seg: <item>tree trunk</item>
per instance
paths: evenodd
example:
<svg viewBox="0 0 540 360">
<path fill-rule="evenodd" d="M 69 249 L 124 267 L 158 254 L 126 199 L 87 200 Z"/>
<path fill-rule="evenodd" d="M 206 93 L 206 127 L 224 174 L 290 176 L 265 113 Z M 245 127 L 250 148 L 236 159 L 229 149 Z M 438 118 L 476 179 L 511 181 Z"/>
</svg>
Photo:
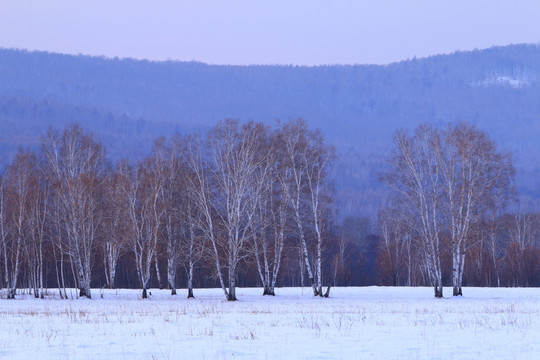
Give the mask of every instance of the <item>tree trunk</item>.
<svg viewBox="0 0 540 360">
<path fill-rule="evenodd" d="M 309 277 L 309 278 L 314 295 L 315 296 L 319 296 L 319 292 L 317 287 L 315 283 L 315 281 L 313 277 Z"/>
<path fill-rule="evenodd" d="M 304 257 L 305 264 L 310 282 L 314 295 L 314 296 L 318 296 L 319 294 L 317 289 L 317 285 L 315 284 L 315 280 L 313 275 L 309 258 L 307 246 L 305 239 L 306 238 L 302 238 L 303 257 Z"/>
<path fill-rule="evenodd" d="M 56 278 L 59 292 L 61 300 L 62 299 L 64 299 L 62 292 L 60 279 L 58 267 L 58 262 L 56 256 L 55 246 L 54 244 L 52 248 L 53 250 L 53 254 L 55 266 Z"/>
<path fill-rule="evenodd" d="M 108 260 L 108 254 L 104 254 L 103 260 L 105 279 L 106 285 L 110 287 L 111 282 L 109 278 Z"/>
<path fill-rule="evenodd" d="M 158 261 L 157 254 L 157 248 L 155 251 L 154 260 L 155 268 L 158 284 L 159 289 L 162 290 L 164 287 L 162 283 L 161 275 L 160 273 Z"/>
<path fill-rule="evenodd" d="M 231 284 L 229 287 L 228 296 L 227 300 L 230 301 L 237 301 L 235 289 L 235 284 Z"/>
<path fill-rule="evenodd" d="M 188 278 L 188 298 L 194 298 L 193 291 L 193 262 L 190 257 L 189 263 Z M 191 253 L 190 256 L 191 258 Z"/>
<path fill-rule="evenodd" d="M 91 298 L 91 296 L 88 292 L 87 294 L 87 289 L 83 287 L 81 287 L 80 290 L 79 297 L 86 297 Z"/>
<path fill-rule="evenodd" d="M 145 286 L 142 291 L 142 297 L 143 299 L 147 299 L 148 297 L 147 290 Z"/>
<path fill-rule="evenodd" d="M 442 285 L 435 285 L 434 288 L 435 298 L 443 298 L 443 289 Z"/>
<path fill-rule="evenodd" d="M 299 261 L 300 279 L 300 285 L 302 288 L 302 294 L 305 281 L 305 273 L 303 261 L 302 252 L 301 248 L 299 248 Z"/>
<path fill-rule="evenodd" d="M 465 254 L 461 252 L 459 248 L 454 249 L 453 262 L 453 272 L 452 276 L 453 290 L 453 296 L 462 296 L 462 283 L 463 273 Z"/>
<path fill-rule="evenodd" d="M 109 278 L 110 276 L 110 284 L 109 284 L 111 289 L 114 289 L 115 287 L 115 279 L 116 269 L 116 265 L 114 262 L 112 265 L 111 263 L 110 273 Z"/>
<path fill-rule="evenodd" d="M 176 276 L 176 265 L 173 259 L 169 258 L 168 261 L 168 275 L 167 273 L 169 287 L 171 290 L 171 295 L 177 295 L 177 291 L 175 282 Z"/>
<path fill-rule="evenodd" d="M 68 299 L 67 294 L 65 276 L 64 270 L 64 266 L 63 255 L 61 251 L 60 270 L 61 278 L 62 284 L 61 284 L 63 291 L 64 299 Z M 60 284 L 59 285 L 60 287 Z"/>
<path fill-rule="evenodd" d="M 43 299 L 44 299 L 44 288 L 43 269 L 43 258 L 42 243 L 40 239 L 39 250 L 39 278 L 40 294 L 40 298 Z"/>
<path fill-rule="evenodd" d="M 235 301 L 237 300 L 236 295 L 236 286 L 235 269 L 232 263 L 229 265 L 231 265 L 229 271 L 229 288 L 227 300 L 230 301 Z"/>
<path fill-rule="evenodd" d="M 88 298 L 89 299 L 91 299 L 90 275 L 89 264 L 85 264 L 86 270 L 83 274 L 79 280 L 80 296 L 80 297 L 84 296 Z"/>
<path fill-rule="evenodd" d="M 270 284 L 271 288 L 270 289 L 274 296 L 275 286 L 277 281 L 277 277 L 280 269 L 282 253 L 284 241 L 284 225 L 282 225 L 280 230 L 278 240 L 279 238 L 277 248 L 274 255 L 274 259 L 272 275 L 272 279 Z M 284 216 L 281 216 L 282 220 L 280 221 L 284 222 Z"/>
<path fill-rule="evenodd" d="M 254 251 L 254 256 L 257 267 L 258 274 L 263 286 L 263 296 L 267 295 L 268 289 L 268 264 L 266 260 L 266 247 L 264 242 L 262 243 L 263 263 L 264 261 L 265 271 L 263 271 L 262 266 L 263 266 L 260 259 L 259 240 L 256 236 L 253 237 Z"/>
<path fill-rule="evenodd" d="M 10 288 L 9 290 L 8 288 L 7 299 L 15 299 L 16 293 L 16 289 L 12 288 Z"/>
<path fill-rule="evenodd" d="M 263 295 L 266 295 L 275 296 L 274 288 L 270 285 L 266 285 L 268 286 L 265 286 L 263 291 Z"/>
<path fill-rule="evenodd" d="M 329 298 L 330 294 L 330 291 L 331 287 L 332 286 L 328 285 L 327 289 L 324 295 L 325 298 Z"/>
</svg>

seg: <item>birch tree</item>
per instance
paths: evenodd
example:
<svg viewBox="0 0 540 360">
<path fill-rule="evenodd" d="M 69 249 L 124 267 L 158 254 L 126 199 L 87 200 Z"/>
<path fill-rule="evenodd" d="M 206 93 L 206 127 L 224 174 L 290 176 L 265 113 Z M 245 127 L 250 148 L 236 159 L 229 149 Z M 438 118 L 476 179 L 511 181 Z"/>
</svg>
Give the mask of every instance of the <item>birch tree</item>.
<svg viewBox="0 0 540 360">
<path fill-rule="evenodd" d="M 303 120 L 293 120 L 283 126 L 278 136 L 280 152 L 279 156 L 286 170 L 280 174 L 280 182 L 291 209 L 296 227 L 296 231 L 301 247 L 305 264 L 314 295 L 322 295 L 322 266 L 324 239 L 324 229 L 325 223 L 328 219 L 329 203 L 331 199 L 328 177 L 328 170 L 334 158 L 334 152 L 333 148 L 325 144 L 324 139 L 320 131 L 310 131 Z M 315 253 L 310 257 L 309 232 L 314 233 Z M 311 264 L 310 258 L 315 258 L 315 266 Z"/>
<path fill-rule="evenodd" d="M 474 127 L 461 123 L 455 126 L 449 126 L 443 133 L 444 148 L 441 154 L 442 174 L 444 181 L 444 188 L 445 200 L 442 204 L 441 210 L 445 216 L 451 243 L 453 296 L 462 295 L 462 282 L 467 249 L 473 244 L 471 231 L 485 216 L 488 210 L 496 204 L 504 207 L 511 193 L 511 184 L 514 172 L 510 155 L 497 152 L 495 144 L 485 134 Z"/>
<path fill-rule="evenodd" d="M 151 274 L 151 269 L 154 262 L 163 211 L 161 200 L 163 182 L 158 168 L 151 158 L 147 158 L 134 167 L 124 162 L 119 165 L 119 172 L 122 177 L 121 185 L 127 209 L 129 228 L 128 245 L 134 254 L 137 272 L 142 288 L 142 299 L 148 298 L 148 290 Z"/>
<path fill-rule="evenodd" d="M 31 195 L 29 201 L 28 217 L 29 233 L 28 241 L 25 246 L 25 250 L 27 259 L 29 276 L 31 285 L 36 298 L 44 298 L 45 277 L 44 270 L 44 262 L 47 249 L 45 243 L 47 239 L 47 216 L 49 209 L 49 187 L 46 182 L 42 181 L 37 163 L 33 167 L 32 175 L 35 179 L 30 182 L 31 186 L 29 188 Z"/>
<path fill-rule="evenodd" d="M 190 161 L 198 157 L 190 151 L 199 152 L 192 147 L 194 143 L 193 138 L 187 138 L 176 135 L 172 139 L 169 170 L 169 184 L 171 193 L 166 196 L 170 200 L 169 205 L 172 216 L 167 215 L 171 225 L 167 225 L 168 252 L 169 262 L 169 278 L 175 277 L 179 260 L 185 268 L 187 276 L 187 282 L 188 298 L 194 298 L 193 281 L 195 265 L 204 257 L 205 249 L 200 234 L 205 232 L 200 229 L 208 229 L 207 225 L 213 221 L 205 221 L 200 211 L 205 208 L 204 203 L 196 206 L 196 198 L 203 202 L 206 196 L 195 195 L 206 188 L 204 180 L 201 185 L 197 179 L 199 173 L 194 170 L 200 168 L 190 166 Z"/>
<path fill-rule="evenodd" d="M 171 142 L 170 146 L 166 146 L 163 140 L 156 144 L 156 148 L 155 152 L 156 160 L 162 162 L 163 180 L 162 194 L 164 210 L 163 215 L 165 247 L 167 258 L 167 279 L 168 285 L 171 290 L 171 295 L 177 295 L 176 284 L 176 275 L 179 264 L 183 241 L 187 238 L 185 229 L 187 228 L 187 221 L 182 215 L 182 211 L 186 205 L 186 195 L 185 176 L 187 175 L 182 167 L 182 160 L 180 152 L 182 148 L 181 140 L 177 137 Z"/>
<path fill-rule="evenodd" d="M 443 292 L 441 258 L 441 241 L 444 225 L 441 218 L 440 209 L 443 193 L 443 182 L 441 172 L 441 140 L 437 130 L 428 125 L 419 126 L 412 137 L 399 130 L 394 137 L 395 150 L 390 160 L 391 170 L 381 178 L 385 183 L 390 186 L 393 191 L 393 200 L 396 204 L 396 208 L 409 212 L 404 214 L 415 222 L 414 226 L 417 230 L 423 256 L 424 265 L 427 272 L 430 284 L 434 289 L 435 298 L 443 298 Z M 404 207 L 400 207 L 399 204 L 408 204 Z"/>
<path fill-rule="evenodd" d="M 274 137 L 265 136 L 265 143 L 260 149 L 262 158 L 254 178 L 254 185 L 256 200 L 253 204 L 256 208 L 254 212 L 255 217 L 252 228 L 253 254 L 260 279 L 263 285 L 263 295 L 275 295 L 275 287 L 281 264 L 282 255 L 284 247 L 289 215 L 287 201 L 277 175 L 283 168 L 277 158 L 276 149 L 277 143 Z"/>
<path fill-rule="evenodd" d="M 222 261 L 222 242 L 218 241 L 219 230 L 218 228 L 216 211 L 213 204 L 214 196 L 212 182 L 214 170 L 209 162 L 202 139 L 198 136 L 191 136 L 186 139 L 186 160 L 189 173 L 188 180 L 188 188 L 189 204 L 193 204 L 193 211 L 188 212 L 191 220 L 190 227 L 198 229 L 203 235 L 205 242 L 209 243 L 208 248 L 214 263 L 216 276 L 227 300 L 229 300 L 229 293 L 224 279 Z"/>
<path fill-rule="evenodd" d="M 128 205 L 124 199 L 122 174 L 117 171 L 110 171 L 105 182 L 105 223 L 106 231 L 102 238 L 101 243 L 103 259 L 103 267 L 105 276 L 106 284 L 109 288 L 115 288 L 115 284 L 116 272 L 119 259 L 126 250 L 127 244 L 127 235 L 129 232 L 127 219 L 128 209 Z"/>
<path fill-rule="evenodd" d="M 2 245 L 4 258 L 5 281 L 8 288 L 8 298 L 14 299 L 22 265 L 22 260 L 27 248 L 31 245 L 31 226 L 30 222 L 33 203 L 33 198 L 37 193 L 37 160 L 36 155 L 32 152 L 23 152 L 21 148 L 7 169 L 3 188 L 0 191 L 4 192 L 2 201 L 4 205 L 3 211 L 5 211 L 3 218 L 4 222 L 3 227 Z"/>
<path fill-rule="evenodd" d="M 245 250 L 255 216 L 256 207 L 253 202 L 257 201 L 257 185 L 255 179 L 255 174 L 262 161 L 260 147 L 264 142 L 264 125 L 250 122 L 241 126 L 235 120 L 228 120 L 217 125 L 209 137 L 210 154 L 215 170 L 215 188 L 214 205 L 224 232 L 224 243 L 222 247 L 227 262 L 228 284 L 228 301 L 236 301 L 236 278 L 239 264 L 246 254 Z"/>
<path fill-rule="evenodd" d="M 42 152 L 47 170 L 46 175 L 51 187 L 51 195 L 61 223 L 63 250 L 67 252 L 72 262 L 81 297 L 91 298 L 91 263 L 99 228 L 102 224 L 103 219 L 102 202 L 103 197 L 101 193 L 106 165 L 104 150 L 100 143 L 94 141 L 93 136 L 84 132 L 77 123 L 65 129 L 62 134 L 50 129 L 43 139 Z"/>
<path fill-rule="evenodd" d="M 390 163 L 393 169 L 382 178 L 394 191 L 394 201 L 402 212 L 419 223 L 414 225 L 418 230 L 422 243 L 421 250 L 425 253 L 426 267 L 431 283 L 435 288 L 435 297 L 442 297 L 442 273 L 440 257 L 442 247 L 446 246 L 452 257 L 452 275 L 453 295 L 462 295 L 462 285 L 466 254 L 469 248 L 474 242 L 473 230 L 496 207 L 504 207 L 512 192 L 511 187 L 514 172 L 510 155 L 496 152 L 496 146 L 484 133 L 469 125 L 457 124 L 442 131 L 428 125 L 421 125 L 411 138 L 402 130 L 395 135 L 396 148 Z"/>
</svg>

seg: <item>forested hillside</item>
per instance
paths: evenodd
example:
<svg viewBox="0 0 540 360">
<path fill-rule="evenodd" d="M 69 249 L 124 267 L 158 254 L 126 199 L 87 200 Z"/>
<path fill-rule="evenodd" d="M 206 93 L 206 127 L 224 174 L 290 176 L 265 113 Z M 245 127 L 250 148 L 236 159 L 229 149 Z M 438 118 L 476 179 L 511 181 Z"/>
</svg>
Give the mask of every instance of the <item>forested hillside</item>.
<svg viewBox="0 0 540 360">
<path fill-rule="evenodd" d="M 262 121 L 272 125 L 278 120 L 301 117 L 312 127 L 321 128 L 329 142 L 336 145 L 340 159 L 334 173 L 338 194 L 340 215 L 365 215 L 373 217 L 385 198 L 385 191 L 378 179 L 389 152 L 393 134 L 397 128 L 411 129 L 422 122 L 441 123 L 467 121 L 487 132 L 499 145 L 502 151 L 513 152 L 517 171 L 517 186 L 524 205 L 531 209 L 540 195 L 537 180 L 539 176 L 540 132 L 540 45 L 516 45 L 409 60 L 384 66 L 366 66 L 362 65 L 306 67 L 288 66 L 214 66 L 193 62 L 156 62 L 63 55 L 0 49 L 0 144 L 3 158 L 10 160 L 19 146 L 37 146 L 40 138 L 50 124 L 60 128 L 75 120 L 96 134 L 104 143 L 111 158 L 141 158 L 150 151 L 151 139 L 160 134 L 168 135 L 174 132 L 189 133 L 198 129 L 203 131 L 226 118 Z"/>
</svg>

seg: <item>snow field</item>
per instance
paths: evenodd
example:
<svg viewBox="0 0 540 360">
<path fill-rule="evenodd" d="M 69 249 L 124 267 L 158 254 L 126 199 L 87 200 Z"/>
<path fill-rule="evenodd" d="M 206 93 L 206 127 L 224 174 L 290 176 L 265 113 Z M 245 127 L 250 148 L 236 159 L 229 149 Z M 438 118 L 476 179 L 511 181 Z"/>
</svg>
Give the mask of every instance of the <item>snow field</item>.
<svg viewBox="0 0 540 360">
<path fill-rule="evenodd" d="M 464 288 L 465 297 L 434 299 L 431 288 L 400 288 L 366 287 L 362 288 L 332 288 L 330 299 L 314 298 L 308 288 L 290 288 L 276 289 L 276 297 L 261 296 L 263 289 L 237 289 L 238 302 L 226 302 L 220 289 L 195 290 L 196 299 L 186 299 L 183 291 L 173 298 L 166 290 L 152 290 L 151 299 L 142 300 L 140 290 L 106 290 L 102 299 L 96 289 L 93 293 L 94 299 L 58 300 L 57 291 L 51 290 L 49 299 L 0 300 L 0 358 L 15 359 L 39 358 L 46 359 L 348 359 L 538 359 L 540 355 L 540 289 L 502 289 Z"/>
</svg>

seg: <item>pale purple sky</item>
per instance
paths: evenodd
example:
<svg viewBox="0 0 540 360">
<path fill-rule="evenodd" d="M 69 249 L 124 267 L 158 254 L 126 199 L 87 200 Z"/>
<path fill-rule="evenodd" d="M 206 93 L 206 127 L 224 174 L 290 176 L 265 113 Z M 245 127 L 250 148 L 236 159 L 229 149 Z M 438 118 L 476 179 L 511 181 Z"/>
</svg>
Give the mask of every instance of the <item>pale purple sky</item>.
<svg viewBox="0 0 540 360">
<path fill-rule="evenodd" d="M 140 58 L 155 60 L 194 60 L 215 64 L 291 64 L 308 65 L 331 64 L 384 64 L 409 58 L 516 43 L 540 43 L 540 1 L 524 0 L 383 0 L 357 1 L 279 0 L 268 1 L 202 0 L 183 1 L 163 0 L 95 0 L 91 1 L 59 0 L 0 0 L 0 47 L 68 53 Z"/>
</svg>

